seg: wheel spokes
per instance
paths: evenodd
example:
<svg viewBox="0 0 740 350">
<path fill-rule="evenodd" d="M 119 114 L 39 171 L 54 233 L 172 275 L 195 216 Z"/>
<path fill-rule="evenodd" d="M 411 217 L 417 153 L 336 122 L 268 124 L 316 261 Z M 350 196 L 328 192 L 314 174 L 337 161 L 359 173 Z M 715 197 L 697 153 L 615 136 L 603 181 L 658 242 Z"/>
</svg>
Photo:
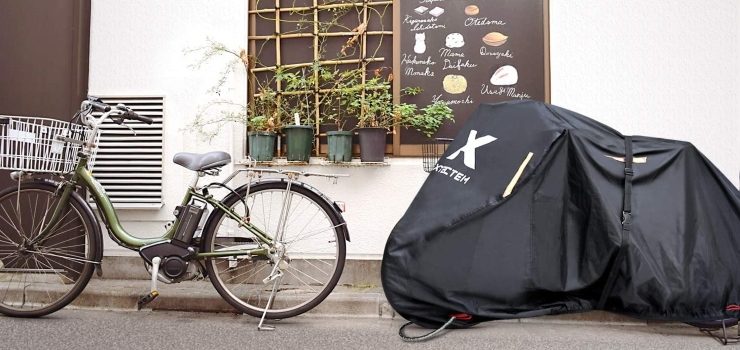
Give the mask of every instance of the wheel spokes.
<svg viewBox="0 0 740 350">
<path fill-rule="evenodd" d="M 280 223 L 284 223 L 281 243 L 285 248 L 284 259 L 280 261 L 280 269 L 283 274 L 270 311 L 277 312 L 295 309 L 314 299 L 327 288 L 334 288 L 329 282 L 335 274 L 338 264 L 337 232 L 343 224 L 333 224 L 323 209 L 313 200 L 299 193 L 291 192 L 291 204 L 284 209 L 285 190 L 258 191 L 246 198 L 251 224 L 273 237 L 281 230 Z M 271 257 L 267 260 L 241 259 L 236 267 L 229 267 L 229 258 L 213 258 L 211 264 L 217 272 L 214 277 L 219 279 L 228 292 L 248 307 L 260 311 L 267 305 L 268 295 L 272 290 L 273 282 L 263 283 L 263 279 L 269 276 L 275 265 Z M 253 237 L 249 231 L 234 224 L 232 220 L 224 216 L 218 224 L 216 237 Z M 230 247 L 222 241 L 219 245 L 214 238 L 211 250 L 225 251 L 238 248 L 239 241 Z M 273 216 L 277 217 L 284 210 L 286 215 L 280 220 L 273 220 Z"/>
<path fill-rule="evenodd" d="M 21 313 L 47 310 L 57 304 L 74 289 L 87 263 L 92 263 L 88 258 L 90 253 L 87 235 L 87 229 L 78 210 L 70 205 L 63 213 L 58 224 L 41 243 L 30 243 L 45 227 L 58 202 L 53 191 L 34 189 L 23 189 L 0 198 L 0 311 L 10 310 Z M 15 221 L 19 218 L 25 221 Z"/>
</svg>

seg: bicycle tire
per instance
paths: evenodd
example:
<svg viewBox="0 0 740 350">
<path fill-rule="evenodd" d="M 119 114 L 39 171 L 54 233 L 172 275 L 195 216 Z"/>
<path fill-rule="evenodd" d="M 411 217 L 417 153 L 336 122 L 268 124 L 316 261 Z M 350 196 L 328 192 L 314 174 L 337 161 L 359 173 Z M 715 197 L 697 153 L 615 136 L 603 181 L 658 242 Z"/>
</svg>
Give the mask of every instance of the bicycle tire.
<svg viewBox="0 0 740 350">
<path fill-rule="evenodd" d="M 14 317 L 39 317 L 50 314 L 64 307 L 74 300 L 83 290 L 89 281 L 95 268 L 92 262 L 96 254 L 97 240 L 93 228 L 98 222 L 87 213 L 84 202 L 74 197 L 70 198 L 69 205 L 60 222 L 50 234 L 43 244 L 22 248 L 24 240 L 38 233 L 58 200 L 55 186 L 45 182 L 29 182 L 20 184 L 20 192 L 18 187 L 13 187 L 0 191 L 0 222 L 4 226 L 0 233 L 0 313 Z M 36 218 L 39 207 L 43 212 L 43 216 Z"/>
<path fill-rule="evenodd" d="M 313 191 L 294 183 L 290 190 L 293 199 L 300 198 L 300 202 L 291 201 L 291 213 L 297 214 L 286 228 L 286 233 L 283 240 L 286 245 L 286 254 L 289 258 L 280 260 L 289 278 L 283 283 L 265 317 L 269 319 L 281 319 L 297 316 L 314 308 L 328 296 L 336 285 L 340 277 L 345 263 L 346 247 L 344 232 L 344 222 L 327 201 Z M 226 258 L 208 258 L 205 265 L 211 281 L 218 293 L 232 306 L 239 311 L 260 318 L 264 311 L 273 283 L 259 283 L 275 265 L 268 259 L 244 259 L 237 261 Z M 250 222 L 271 235 L 272 219 L 267 217 L 276 214 L 264 212 L 265 207 L 279 207 L 279 203 L 273 205 L 274 193 L 285 195 L 287 183 L 282 181 L 261 183 L 251 186 L 249 195 L 244 188 L 239 195 L 243 197 L 250 208 Z M 223 210 L 214 210 L 204 231 L 203 251 L 208 252 L 216 250 L 216 242 L 221 239 L 220 246 L 227 245 L 226 240 L 233 240 L 235 245 L 257 244 L 249 241 L 253 235 L 244 229 L 242 237 L 226 237 L 224 233 L 219 239 L 219 230 L 226 217 Z M 295 232 L 295 220 L 301 216 L 297 211 L 303 206 L 314 205 L 323 214 L 320 222 L 315 225 L 321 227 L 328 225 L 325 232 L 321 232 L 319 238 L 316 229 L 305 234 L 305 229 L 309 226 L 314 229 L 314 221 L 307 223 L 303 228 L 304 238 L 313 240 L 298 243 L 298 239 L 290 242 L 290 238 L 300 237 L 301 232 Z M 234 195 L 228 195 L 223 202 L 229 208 L 243 207 L 240 198 Z M 304 248 L 328 238 L 330 246 L 317 248 L 310 251 Z M 252 293 L 238 293 L 239 284 Z M 236 278 L 242 278 L 245 282 L 226 283 L 225 277 L 231 282 Z M 331 268 L 324 271 L 320 267 L 331 264 Z M 301 277 L 313 280 L 302 284 Z M 329 277 L 324 280 L 318 272 L 325 274 Z M 269 204 L 264 203 L 269 192 Z M 248 272 L 238 271 L 239 267 Z M 312 284 L 322 289 L 317 290 Z"/>
</svg>

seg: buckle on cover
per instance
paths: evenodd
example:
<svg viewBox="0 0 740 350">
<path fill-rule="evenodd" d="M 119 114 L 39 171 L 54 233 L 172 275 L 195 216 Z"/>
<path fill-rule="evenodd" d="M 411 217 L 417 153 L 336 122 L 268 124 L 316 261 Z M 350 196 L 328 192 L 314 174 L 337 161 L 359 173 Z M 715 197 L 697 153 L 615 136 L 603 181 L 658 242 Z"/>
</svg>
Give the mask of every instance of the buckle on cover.
<svg viewBox="0 0 740 350">
<path fill-rule="evenodd" d="M 623 225 L 631 223 L 631 219 L 632 215 L 631 212 L 622 211 L 622 220 L 621 224 Z"/>
<path fill-rule="evenodd" d="M 629 167 L 629 168 L 627 167 L 623 169 L 625 170 L 624 171 L 625 175 L 629 176 L 633 176 L 634 174 L 633 168 Z"/>
</svg>

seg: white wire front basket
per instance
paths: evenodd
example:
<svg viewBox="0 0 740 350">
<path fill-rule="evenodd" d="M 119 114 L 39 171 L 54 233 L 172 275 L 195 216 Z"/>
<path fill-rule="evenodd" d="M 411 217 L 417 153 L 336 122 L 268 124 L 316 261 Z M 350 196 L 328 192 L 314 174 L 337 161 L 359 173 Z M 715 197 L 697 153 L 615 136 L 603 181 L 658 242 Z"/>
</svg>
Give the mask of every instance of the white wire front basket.
<svg viewBox="0 0 740 350">
<path fill-rule="evenodd" d="M 79 159 L 78 154 L 82 146 L 90 137 L 93 131 L 85 126 L 48 118 L 13 116 L 0 115 L 0 169 L 13 170 L 20 170 L 30 172 L 63 174 L 72 172 Z M 97 149 L 94 147 L 88 163 L 88 168 L 92 169 Z M 93 139 L 98 143 L 100 132 Z"/>
</svg>

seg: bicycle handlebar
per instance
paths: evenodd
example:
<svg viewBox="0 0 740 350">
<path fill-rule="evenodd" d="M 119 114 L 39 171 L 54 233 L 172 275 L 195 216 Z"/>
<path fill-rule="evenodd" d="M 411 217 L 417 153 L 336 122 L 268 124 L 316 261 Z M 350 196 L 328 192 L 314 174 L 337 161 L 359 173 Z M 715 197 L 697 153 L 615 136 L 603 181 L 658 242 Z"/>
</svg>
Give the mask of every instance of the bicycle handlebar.
<svg viewBox="0 0 740 350">
<path fill-rule="evenodd" d="M 78 116 L 80 117 L 80 122 L 93 130 L 88 136 L 87 140 L 83 142 L 84 147 L 83 152 L 90 152 L 93 147 L 96 147 L 96 137 L 101 126 L 106 120 L 111 119 L 114 123 L 122 125 L 127 119 L 140 121 L 147 124 L 152 124 L 154 119 L 144 116 L 142 116 L 123 104 L 119 104 L 115 106 L 111 106 L 105 103 L 96 97 L 88 96 L 88 98 L 82 102 Z M 102 112 L 101 116 L 96 118 L 92 113 L 93 111 Z M 126 124 L 126 126 L 136 134 L 134 130 Z"/>
<path fill-rule="evenodd" d="M 145 116 L 142 116 L 135 112 L 130 108 L 126 106 L 123 104 L 119 104 L 115 107 L 119 110 L 123 111 L 124 113 L 119 116 L 123 119 L 127 119 L 136 120 L 143 122 L 147 124 L 152 124 L 154 120 L 150 118 Z"/>
<path fill-rule="evenodd" d="M 153 123 L 153 119 L 149 118 L 151 117 L 142 116 L 137 113 L 132 111 L 127 111 L 129 112 L 124 113 L 123 117 L 127 119 L 130 119 L 137 120 L 150 125 Z"/>
<path fill-rule="evenodd" d="M 84 109 L 89 106 L 90 107 L 94 110 L 96 111 L 103 112 L 109 112 L 111 109 L 111 107 L 103 102 L 100 98 L 93 96 L 88 95 L 86 100 L 84 102 L 83 100 L 82 108 Z"/>
<path fill-rule="evenodd" d="M 102 112 L 107 112 L 111 110 L 110 106 L 104 103 L 92 100 L 88 100 L 89 103 L 92 108 L 97 111 Z"/>
<path fill-rule="evenodd" d="M 140 115 L 125 105 L 120 103 L 113 107 L 103 102 L 97 97 L 89 96 L 82 104 L 82 113 L 89 116 L 90 112 L 95 111 L 105 113 L 96 121 L 92 120 L 85 123 L 92 127 L 100 124 L 106 119 L 110 117 L 116 117 L 121 118 L 115 123 L 122 124 L 126 119 L 133 120 L 137 120 L 147 124 L 151 124 L 154 122 L 152 118 Z"/>
</svg>

